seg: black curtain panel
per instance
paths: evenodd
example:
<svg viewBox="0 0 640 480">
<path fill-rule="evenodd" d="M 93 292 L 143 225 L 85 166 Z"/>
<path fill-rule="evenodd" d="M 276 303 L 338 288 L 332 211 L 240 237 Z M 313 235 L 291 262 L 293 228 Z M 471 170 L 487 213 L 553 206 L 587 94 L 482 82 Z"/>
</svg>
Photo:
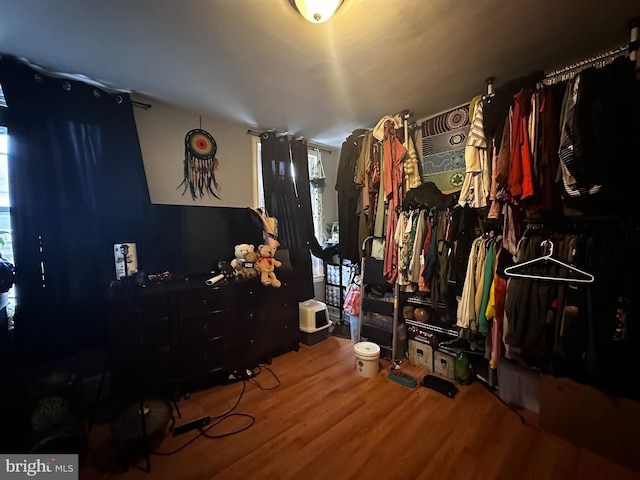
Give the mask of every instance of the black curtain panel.
<svg viewBox="0 0 640 480">
<path fill-rule="evenodd" d="M 277 217 L 279 239 L 283 248 L 288 248 L 293 267 L 299 272 L 302 281 L 301 300 L 306 300 L 314 297 L 312 268 L 310 252 L 319 258 L 329 258 L 334 253 L 328 249 L 323 250 L 314 236 L 308 170 L 308 158 L 307 145 L 304 140 L 291 140 L 288 136 L 269 131 L 261 133 L 262 165 L 265 205 L 268 215 Z"/>
<path fill-rule="evenodd" d="M 311 202 L 311 185 L 309 177 L 308 154 L 308 146 L 306 141 L 301 139 L 291 140 L 291 153 L 295 174 L 295 180 L 298 198 L 298 220 L 299 228 L 303 233 L 311 253 L 318 258 L 328 261 L 334 254 L 336 249 L 325 249 L 320 245 L 315 236 L 313 222 L 313 214 Z"/>
<path fill-rule="evenodd" d="M 1 55 L 0 60 L 0 79 L 8 107 L 9 159 L 9 174 L 15 256 L 17 305 L 15 316 L 17 338 L 36 348 L 73 350 L 105 341 L 106 335 L 106 290 L 115 276 L 113 244 L 134 241 L 142 237 L 141 224 L 150 203 L 138 137 L 130 97 L 123 93 L 110 93 L 83 82 L 46 75 L 11 56 Z"/>
</svg>

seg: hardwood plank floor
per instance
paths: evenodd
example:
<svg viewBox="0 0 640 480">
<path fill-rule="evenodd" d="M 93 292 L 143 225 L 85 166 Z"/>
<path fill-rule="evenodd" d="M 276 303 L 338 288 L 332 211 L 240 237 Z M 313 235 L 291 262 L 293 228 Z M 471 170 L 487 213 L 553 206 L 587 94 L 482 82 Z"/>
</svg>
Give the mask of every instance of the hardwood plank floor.
<svg viewBox="0 0 640 480">
<path fill-rule="evenodd" d="M 382 361 L 383 370 L 372 378 L 363 378 L 355 372 L 353 345 L 349 339 L 330 337 L 324 341 L 275 358 L 270 368 L 281 384 L 265 367 L 253 381 L 216 387 L 197 392 L 179 402 L 182 418 L 177 420 L 177 425 L 207 415 L 212 417 L 225 413 L 245 390 L 235 412 L 255 417 L 255 423 L 243 432 L 215 439 L 199 437 L 173 455 L 151 455 L 151 473 L 133 466 L 123 473 L 109 474 L 97 467 L 113 450 L 106 425 L 97 425 L 92 431 L 91 441 L 95 462 L 82 468 L 79 475 L 82 480 L 113 478 L 119 480 L 138 479 L 181 480 L 286 479 L 474 479 L 640 479 L 640 475 L 595 454 L 579 448 L 538 428 L 533 421 L 522 424 L 518 416 L 479 383 L 460 388 L 460 392 L 453 401 L 434 391 L 420 387 L 409 389 L 387 379 L 388 362 Z M 210 435 L 220 435 L 244 428 L 251 423 L 249 417 L 231 416 L 206 432 Z M 165 453 L 178 449 L 198 435 L 193 431 L 177 437 L 166 436 L 156 451 Z M 405 362 L 402 369 L 420 378 L 427 372 Z M 136 465 L 144 468 L 142 459 Z"/>
</svg>

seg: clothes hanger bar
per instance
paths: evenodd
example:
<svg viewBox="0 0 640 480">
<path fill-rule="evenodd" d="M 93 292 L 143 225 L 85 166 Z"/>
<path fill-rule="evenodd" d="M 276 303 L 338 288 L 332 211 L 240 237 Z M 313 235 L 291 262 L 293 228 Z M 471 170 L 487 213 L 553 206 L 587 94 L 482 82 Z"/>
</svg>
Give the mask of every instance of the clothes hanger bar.
<svg viewBox="0 0 640 480">
<path fill-rule="evenodd" d="M 543 84 L 548 85 L 555 83 L 559 80 L 566 80 L 573 77 L 576 74 L 585 69 L 592 66 L 601 67 L 611 62 L 621 56 L 628 55 L 629 46 L 628 44 L 607 52 L 585 59 L 573 64 L 569 65 L 546 74 L 543 80 Z"/>
</svg>

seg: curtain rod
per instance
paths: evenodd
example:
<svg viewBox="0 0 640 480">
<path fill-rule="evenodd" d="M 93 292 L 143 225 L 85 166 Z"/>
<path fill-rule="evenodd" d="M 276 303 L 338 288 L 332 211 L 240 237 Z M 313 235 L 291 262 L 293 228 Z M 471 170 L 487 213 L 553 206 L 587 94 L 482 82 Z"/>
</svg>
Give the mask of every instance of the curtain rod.
<svg viewBox="0 0 640 480">
<path fill-rule="evenodd" d="M 320 150 L 318 151 L 324 152 L 332 155 L 332 151 L 322 147 L 316 144 L 307 142 L 307 146 L 310 148 Z M 248 128 L 247 133 L 248 134 L 259 137 L 261 133 L 250 129 L 249 130 Z M 282 132 L 283 134 L 287 134 L 287 132 Z"/>
<path fill-rule="evenodd" d="M 627 52 L 629 45 L 625 45 L 615 49 L 580 61 L 556 70 L 550 73 L 545 75 L 545 80 L 570 72 L 583 67 L 587 67 L 599 61 L 608 61 Z"/>
<path fill-rule="evenodd" d="M 131 100 L 132 105 L 141 108 L 148 109 L 152 108 L 152 105 L 148 103 L 145 103 L 137 101 Z"/>
</svg>

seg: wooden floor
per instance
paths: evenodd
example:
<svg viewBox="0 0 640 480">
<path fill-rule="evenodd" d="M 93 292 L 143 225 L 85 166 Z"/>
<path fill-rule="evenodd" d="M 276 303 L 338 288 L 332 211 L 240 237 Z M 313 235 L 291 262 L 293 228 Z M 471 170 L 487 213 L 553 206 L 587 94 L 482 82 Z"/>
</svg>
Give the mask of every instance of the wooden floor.
<svg viewBox="0 0 640 480">
<path fill-rule="evenodd" d="M 479 383 L 460 388 L 460 394 L 453 400 L 426 388 L 407 388 L 387 379 L 388 363 L 374 378 L 364 378 L 355 373 L 353 345 L 349 339 L 330 337 L 324 341 L 275 358 L 270 368 L 281 382 L 279 388 L 275 377 L 264 368 L 254 381 L 247 382 L 245 391 L 235 412 L 253 416 L 255 424 L 239 433 L 216 439 L 199 437 L 173 455 L 152 455 L 150 473 L 145 472 L 143 460 L 123 473 L 110 474 L 96 467 L 108 440 L 103 425 L 92 428 L 92 446 L 96 461 L 80 470 L 80 479 L 152 479 L 156 480 L 259 479 L 401 479 L 640 479 L 640 475 L 541 430 L 532 422 L 522 424 L 519 417 Z M 179 402 L 182 417 L 178 424 L 207 415 L 213 417 L 224 413 L 235 404 L 244 388 L 241 382 L 197 392 Z M 210 435 L 223 435 L 250 424 L 249 417 L 229 417 L 206 432 Z M 176 437 L 166 436 L 156 451 L 165 453 L 178 449 L 198 435 L 193 431 Z M 427 373 L 407 364 L 403 369 L 420 377 Z"/>
</svg>

